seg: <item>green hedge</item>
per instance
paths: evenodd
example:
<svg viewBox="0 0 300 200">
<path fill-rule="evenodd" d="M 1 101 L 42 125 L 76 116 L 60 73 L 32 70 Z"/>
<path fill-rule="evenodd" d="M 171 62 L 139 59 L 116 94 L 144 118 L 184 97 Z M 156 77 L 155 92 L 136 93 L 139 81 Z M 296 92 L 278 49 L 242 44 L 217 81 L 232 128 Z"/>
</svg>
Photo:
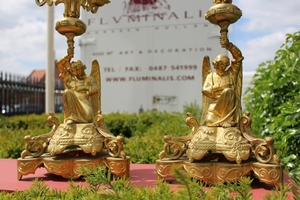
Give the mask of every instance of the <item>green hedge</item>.
<svg viewBox="0 0 300 200">
<path fill-rule="evenodd" d="M 280 156 L 281 162 L 285 165 L 286 170 L 290 172 L 290 176 L 296 177 L 300 180 L 300 110 L 300 84 L 299 80 L 300 64 L 300 39 L 300 31 L 294 32 L 296 33 L 286 35 L 286 40 L 275 54 L 274 59 L 261 63 L 254 76 L 252 82 L 252 86 L 248 89 L 245 97 L 246 107 L 251 113 L 253 131 L 260 137 L 265 137 L 270 136 L 274 138 L 278 156 Z"/>
<path fill-rule="evenodd" d="M 33 114 L 31 115 L 16 116 L 12 117 L 0 116 L 0 158 L 16 158 L 20 157 L 21 152 L 24 150 L 25 146 L 24 136 L 29 135 L 33 136 L 45 134 L 51 130 L 47 123 L 47 114 L 41 115 L 35 115 Z M 59 118 L 64 118 L 60 113 L 60 116 L 56 116 Z"/>
</svg>

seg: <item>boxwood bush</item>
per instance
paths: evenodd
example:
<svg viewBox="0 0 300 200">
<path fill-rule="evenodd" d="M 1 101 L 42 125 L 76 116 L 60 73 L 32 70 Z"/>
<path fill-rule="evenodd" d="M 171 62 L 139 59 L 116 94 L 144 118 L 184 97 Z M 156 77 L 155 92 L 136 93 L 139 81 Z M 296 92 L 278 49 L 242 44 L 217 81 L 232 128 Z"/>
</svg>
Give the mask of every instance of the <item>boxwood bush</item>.
<svg viewBox="0 0 300 200">
<path fill-rule="evenodd" d="M 32 114 L 30 115 L 16 116 L 10 117 L 2 116 L 0 115 L 0 158 L 16 158 L 20 157 L 21 152 L 24 150 L 25 146 L 24 136 L 29 135 L 33 136 L 37 135 L 41 135 L 49 132 L 51 129 L 47 124 L 47 114 L 41 115 L 36 115 Z M 57 118 L 64 118 L 61 114 Z"/>
<path fill-rule="evenodd" d="M 252 122 L 252 127 L 255 133 L 260 137 L 272 136 L 275 141 L 275 147 L 278 151 L 277 152 L 290 175 L 300 180 L 300 95 L 300 78 L 299 74 L 300 70 L 300 32 L 298 31 L 292 34 L 287 34 L 286 40 L 279 50 L 275 54 L 274 60 L 270 60 L 263 63 L 258 68 L 252 81 L 252 87 L 250 87 L 246 94 L 246 108 L 251 112 Z"/>
</svg>

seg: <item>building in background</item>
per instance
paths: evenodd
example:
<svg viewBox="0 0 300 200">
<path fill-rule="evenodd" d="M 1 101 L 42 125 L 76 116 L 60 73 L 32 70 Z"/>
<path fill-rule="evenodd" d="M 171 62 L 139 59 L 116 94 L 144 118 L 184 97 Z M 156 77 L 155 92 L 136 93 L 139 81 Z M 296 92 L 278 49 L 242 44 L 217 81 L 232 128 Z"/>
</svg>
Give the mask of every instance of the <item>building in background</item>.
<svg viewBox="0 0 300 200">
<path fill-rule="evenodd" d="M 164 0 L 121 0 L 114 1 L 102 8 L 95 14 L 88 12 L 82 12 L 82 19 L 87 25 L 87 31 L 79 38 L 80 52 L 80 59 L 87 67 L 86 73 L 90 73 L 92 60 L 97 59 L 101 67 L 101 75 L 102 109 L 103 113 L 118 112 L 140 112 L 144 110 L 157 110 L 170 112 L 183 110 L 183 105 L 194 102 L 202 106 L 202 63 L 203 57 L 208 55 L 212 61 L 218 54 L 228 52 L 221 48 L 219 42 L 220 28 L 205 20 L 205 13 L 212 4 L 211 0 L 186 0 L 182 1 Z M 35 112 L 45 111 L 45 70 L 35 70 L 27 77 L 19 77 L 1 73 L 0 78 L 0 86 L 1 90 L 0 104 L 4 113 L 13 112 L 20 110 L 29 112 L 33 106 Z M 62 92 L 64 87 L 56 66 L 55 75 L 55 112 L 63 112 Z M 244 73 L 243 92 L 244 94 L 254 72 Z M 228 38 L 234 42 L 233 38 Z M 229 33 L 234 32 L 230 29 Z"/>
<path fill-rule="evenodd" d="M 80 52 L 80 58 L 87 67 L 88 74 L 93 60 L 97 59 L 101 67 L 102 111 L 106 113 L 115 112 L 139 112 L 139 109 L 148 110 L 182 111 L 184 104 L 196 102 L 201 106 L 202 72 L 202 61 L 204 56 L 208 55 L 213 60 L 217 55 L 226 51 L 220 47 L 219 38 L 219 27 L 212 24 L 205 20 L 205 14 L 212 5 L 212 0 L 186 0 L 182 1 L 166 0 L 149 1 L 143 0 L 121 0 L 111 2 L 98 10 L 96 14 L 88 12 L 82 12 L 82 19 L 87 25 L 87 31 L 79 38 Z"/>
</svg>

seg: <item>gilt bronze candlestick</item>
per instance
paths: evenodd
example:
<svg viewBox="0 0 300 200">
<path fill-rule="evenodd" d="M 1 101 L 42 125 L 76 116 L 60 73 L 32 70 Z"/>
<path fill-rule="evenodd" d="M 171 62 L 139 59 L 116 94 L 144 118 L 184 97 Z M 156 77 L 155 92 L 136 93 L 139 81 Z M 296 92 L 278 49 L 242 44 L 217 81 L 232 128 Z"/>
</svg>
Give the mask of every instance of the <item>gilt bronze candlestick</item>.
<svg viewBox="0 0 300 200">
<path fill-rule="evenodd" d="M 164 136 L 165 143 L 163 151 L 159 155 L 159 160 L 156 161 L 156 170 L 158 178 L 162 178 L 173 177 L 172 166 L 178 167 L 183 167 L 192 177 L 212 185 L 229 181 L 233 182 L 247 176 L 253 175 L 261 181 L 268 184 L 272 184 L 278 187 L 283 183 L 283 166 L 275 152 L 273 145 L 274 141 L 273 138 L 268 137 L 264 139 L 256 138 L 251 128 L 251 123 L 250 112 L 242 116 L 242 106 L 241 106 L 243 59 L 242 53 L 239 48 L 229 41 L 227 32 L 229 25 L 235 22 L 243 15 L 239 8 L 232 4 L 232 0 L 215 0 L 213 5 L 206 14 L 205 18 L 212 23 L 220 26 L 220 45 L 232 54 L 231 62 L 227 55 L 222 54 L 218 55 L 212 63 L 216 71 L 213 71 L 210 66 L 210 60 L 208 56 L 204 57 L 202 68 L 202 116 L 200 122 L 189 113 L 185 123 L 193 129 L 188 136 L 178 137 Z"/>
<path fill-rule="evenodd" d="M 92 61 L 92 69 L 90 75 L 85 74 L 86 66 L 79 60 L 70 61 L 74 56 L 74 37 L 84 34 L 86 30 L 86 25 L 80 18 L 80 7 L 87 11 L 97 12 L 98 8 L 108 3 L 108 0 L 44 0 L 42 1 L 36 0 L 37 5 L 42 6 L 47 3 L 50 6 L 62 3 L 65 7 L 62 19 L 58 20 L 55 27 L 58 32 L 67 38 L 67 54 L 57 61 L 57 66 L 60 72 L 60 76 L 64 82 L 65 90 L 63 94 L 64 114 L 64 122 L 60 123 L 53 113 L 50 113 L 47 122 L 53 128 L 50 132 L 43 135 L 33 137 L 25 136 L 26 145 L 25 149 L 18 160 L 18 179 L 21 179 L 23 175 L 34 173 L 38 167 L 45 167 L 49 173 L 59 175 L 67 179 L 76 179 L 82 175 L 81 166 L 105 166 L 110 170 L 112 174 L 119 176 L 129 176 L 129 167 L 130 159 L 123 150 L 123 137 L 119 136 L 115 137 L 106 126 L 104 122 L 104 118 L 101 112 L 101 84 L 100 67 L 97 60 Z"/>
</svg>

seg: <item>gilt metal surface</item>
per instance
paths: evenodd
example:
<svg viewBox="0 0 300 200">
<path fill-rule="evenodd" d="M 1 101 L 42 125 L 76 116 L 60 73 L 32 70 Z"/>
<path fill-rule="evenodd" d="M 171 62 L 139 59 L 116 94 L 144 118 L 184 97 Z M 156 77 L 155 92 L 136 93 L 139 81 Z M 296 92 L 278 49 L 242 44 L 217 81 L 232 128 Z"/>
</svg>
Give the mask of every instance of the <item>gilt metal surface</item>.
<svg viewBox="0 0 300 200">
<path fill-rule="evenodd" d="M 51 156 L 50 154 L 46 153 L 39 157 L 34 158 L 34 157 L 19 158 L 17 161 L 18 169 L 18 181 L 24 176 L 30 174 L 34 174 L 37 169 L 43 166 L 47 171 L 49 173 L 57 175 L 67 179 L 76 179 L 83 175 L 82 167 L 106 166 L 110 172 L 114 175 L 122 177 L 129 177 L 130 173 L 130 157 L 122 158 L 114 158 L 108 155 L 106 151 L 102 151 L 97 154 L 98 155 L 92 156 L 89 154 L 84 153 L 81 149 L 75 149 L 71 150 L 67 150 L 60 154 L 55 156 Z"/>
<path fill-rule="evenodd" d="M 210 65 L 210 59 L 208 56 L 204 57 L 202 67 L 202 114 L 200 122 L 188 112 L 187 116 L 186 123 L 192 130 L 190 135 L 178 137 L 164 136 L 165 143 L 163 148 L 156 163 L 156 169 L 158 178 L 172 177 L 172 166 L 182 167 L 193 177 L 213 185 L 227 181 L 234 181 L 252 174 L 262 182 L 279 187 L 283 180 L 283 168 L 273 146 L 274 142 L 273 138 L 267 137 L 263 139 L 256 137 L 251 128 L 251 122 L 250 113 L 246 113 L 243 117 L 241 102 L 242 88 L 243 56 L 239 48 L 229 41 L 228 36 L 228 27 L 242 16 L 242 11 L 236 6 L 232 4 L 232 0 L 215 0 L 213 5 L 206 13 L 205 18 L 210 22 L 220 27 L 220 45 L 228 51 L 232 56 L 231 61 L 228 56 L 223 54 L 217 55 L 212 63 L 214 68 L 213 70 Z"/>
<path fill-rule="evenodd" d="M 67 54 L 57 61 L 57 66 L 60 72 L 60 77 L 63 79 L 65 88 L 63 95 L 64 115 L 64 120 L 61 124 L 53 112 L 49 113 L 48 124 L 53 127 L 50 132 L 45 134 L 33 137 L 29 136 L 25 136 L 26 145 L 25 150 L 21 153 L 21 157 L 18 161 L 18 176 L 19 180 L 24 175 L 35 172 L 38 167 L 45 167 L 49 173 L 56 174 L 68 179 L 75 179 L 82 175 L 81 173 L 80 166 L 92 165 L 95 166 L 102 165 L 108 167 L 112 174 L 120 176 L 129 176 L 129 167 L 130 159 L 123 150 L 123 136 L 114 136 L 105 125 L 104 118 L 101 112 L 101 84 L 100 67 L 97 60 L 92 61 L 92 69 L 90 75 L 85 74 L 86 66 L 79 60 L 71 60 L 74 56 L 74 37 L 84 34 L 86 30 L 86 25 L 80 18 L 80 8 L 93 13 L 97 12 L 98 8 L 108 3 L 108 0 L 36 0 L 37 5 L 42 6 L 47 3 L 50 6 L 63 3 L 65 7 L 62 19 L 58 20 L 55 27 L 58 32 L 66 37 L 68 46 L 67 50 Z M 74 151 L 74 147 L 79 148 Z"/>
</svg>

